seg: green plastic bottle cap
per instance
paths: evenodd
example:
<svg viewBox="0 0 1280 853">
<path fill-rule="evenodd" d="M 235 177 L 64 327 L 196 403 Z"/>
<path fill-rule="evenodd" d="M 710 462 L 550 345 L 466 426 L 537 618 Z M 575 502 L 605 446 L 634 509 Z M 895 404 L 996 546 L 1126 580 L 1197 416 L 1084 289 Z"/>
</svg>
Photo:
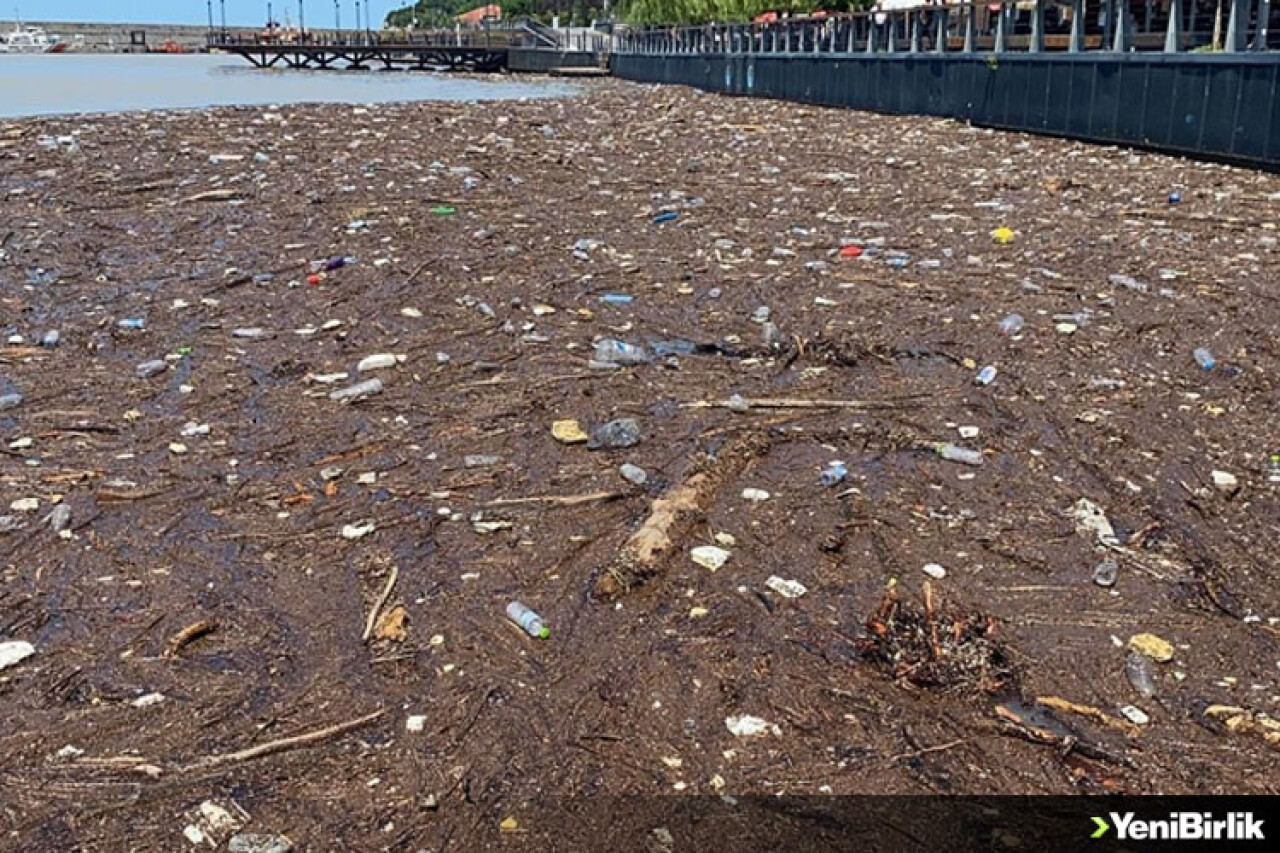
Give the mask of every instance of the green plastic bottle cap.
<svg viewBox="0 0 1280 853">
<path fill-rule="evenodd" d="M 540 631 L 538 635 L 540 639 L 545 639 L 549 638 L 550 634 L 549 628 L 543 627 Z"/>
</svg>

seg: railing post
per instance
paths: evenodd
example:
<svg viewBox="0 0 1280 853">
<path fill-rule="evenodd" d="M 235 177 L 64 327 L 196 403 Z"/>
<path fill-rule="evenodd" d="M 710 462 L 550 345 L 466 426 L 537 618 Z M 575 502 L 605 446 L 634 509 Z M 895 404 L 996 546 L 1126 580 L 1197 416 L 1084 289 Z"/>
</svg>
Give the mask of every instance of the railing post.
<svg viewBox="0 0 1280 853">
<path fill-rule="evenodd" d="M 1003 53 L 1007 51 L 1007 29 L 1006 24 L 1007 20 L 1006 9 L 1004 2 L 1000 2 L 997 14 L 997 26 L 995 38 L 994 52 L 999 53 Z"/>
<path fill-rule="evenodd" d="M 963 53 L 973 53 L 975 49 L 976 11 L 975 5 L 971 4 L 966 7 L 965 16 L 964 40 L 963 49 Z M 1083 0 L 1077 0 L 1078 2 L 1083 3 Z"/>
<path fill-rule="evenodd" d="M 809 23 L 809 29 L 813 34 L 812 53 L 816 54 L 820 52 L 820 48 L 823 32 L 822 25 L 817 23 Z"/>
<path fill-rule="evenodd" d="M 1231 0 L 1230 13 L 1226 33 L 1224 52 L 1240 52 L 1245 48 L 1251 0 Z"/>
<path fill-rule="evenodd" d="M 857 28 L 856 23 L 856 19 L 850 18 L 847 24 L 847 35 L 846 52 L 852 54 L 855 49 L 855 39 Z"/>
<path fill-rule="evenodd" d="M 1171 0 L 1168 22 L 1164 46 L 1164 53 L 1180 53 L 1182 40 L 1182 27 L 1183 5 L 1182 0 Z"/>
<path fill-rule="evenodd" d="M 1078 53 L 1084 50 L 1085 0 L 1072 0 L 1072 21 L 1068 47 L 1069 53 Z"/>
<path fill-rule="evenodd" d="M 939 7 L 935 12 L 935 40 L 934 51 L 937 53 L 943 53 L 947 52 L 948 42 L 948 33 L 949 11 L 944 7 Z"/>
<path fill-rule="evenodd" d="M 916 11 L 909 12 L 910 32 L 909 52 L 913 54 L 917 54 L 921 52 L 921 22 L 919 13 Z"/>
<path fill-rule="evenodd" d="M 877 25 L 874 19 L 868 18 L 867 23 L 867 32 L 866 53 L 871 54 L 875 53 L 877 29 Z"/>
<path fill-rule="evenodd" d="M 1258 11 L 1258 23 L 1253 44 L 1253 50 L 1257 51 L 1266 50 L 1269 34 L 1269 21 L 1271 0 L 1259 0 Z"/>
<path fill-rule="evenodd" d="M 1029 47 L 1029 52 L 1039 53 L 1044 51 L 1044 26 L 1045 22 L 1044 9 L 1044 0 L 1035 0 L 1032 12 L 1031 33 Z"/>
<path fill-rule="evenodd" d="M 1115 37 L 1112 49 L 1116 52 L 1128 52 L 1132 46 L 1132 19 L 1127 1 L 1116 4 L 1116 16 Z"/>
<path fill-rule="evenodd" d="M 891 53 L 896 52 L 896 41 L 897 19 L 896 14 L 891 12 L 888 16 L 887 25 L 887 35 L 886 52 Z"/>
</svg>

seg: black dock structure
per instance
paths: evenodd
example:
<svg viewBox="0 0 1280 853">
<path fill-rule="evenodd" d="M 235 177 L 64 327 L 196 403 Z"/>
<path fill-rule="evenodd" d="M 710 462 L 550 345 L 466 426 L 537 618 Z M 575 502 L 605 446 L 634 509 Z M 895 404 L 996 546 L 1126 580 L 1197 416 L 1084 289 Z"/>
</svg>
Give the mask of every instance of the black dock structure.
<svg viewBox="0 0 1280 853">
<path fill-rule="evenodd" d="M 888 113 L 949 117 L 982 126 L 1138 147 L 1280 171 L 1280 2 L 1249 0 L 1013 0 L 1002 2 L 932 4 L 894 12 L 783 19 L 749 24 L 634 28 L 615 37 L 611 62 L 613 75 L 634 81 L 686 85 L 725 94 L 764 97 Z"/>
</svg>

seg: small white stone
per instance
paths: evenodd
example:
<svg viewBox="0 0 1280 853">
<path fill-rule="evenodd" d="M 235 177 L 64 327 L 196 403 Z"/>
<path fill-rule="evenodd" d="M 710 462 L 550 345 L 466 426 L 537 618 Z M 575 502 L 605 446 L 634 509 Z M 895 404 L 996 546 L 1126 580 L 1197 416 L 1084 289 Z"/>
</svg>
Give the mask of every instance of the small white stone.
<svg viewBox="0 0 1280 853">
<path fill-rule="evenodd" d="M 798 581 L 780 578 L 782 577 L 775 575 L 770 577 L 765 581 L 765 586 L 786 598 L 791 599 L 797 598 L 804 595 L 807 591 L 806 587 Z"/>
<path fill-rule="evenodd" d="M 176 455 L 181 455 L 188 452 L 188 448 L 184 444 L 175 442 L 169 444 L 168 448 L 170 452 Z"/>
<path fill-rule="evenodd" d="M 1141 726 L 1147 725 L 1150 721 L 1149 716 L 1138 707 L 1131 705 L 1127 705 L 1120 708 L 1121 714 L 1134 724 Z"/>
<path fill-rule="evenodd" d="M 10 505 L 11 510 L 17 512 L 31 512 L 39 509 L 40 503 L 38 498 L 30 497 L 32 498 L 24 498 L 13 501 Z"/>
<path fill-rule="evenodd" d="M 724 565 L 730 557 L 730 551 L 714 546 L 700 546 L 693 548 L 690 552 L 690 558 L 697 564 L 714 572 Z"/>
<path fill-rule="evenodd" d="M 1239 482 L 1237 477 L 1231 473 L 1219 470 L 1213 470 L 1211 475 L 1214 485 L 1219 491 L 1230 494 L 1239 490 Z"/>
<path fill-rule="evenodd" d="M 741 495 L 743 499 L 752 502 L 762 502 L 768 500 L 771 496 L 769 492 L 765 490 L 756 488 L 747 488 L 743 490 Z"/>
<path fill-rule="evenodd" d="M 935 563 L 930 563 L 923 566 L 923 572 L 933 578 L 940 580 L 946 577 L 947 572 L 943 566 Z"/>
<path fill-rule="evenodd" d="M 421 318 L 423 315 L 420 309 L 412 307 L 406 307 L 401 309 L 402 316 L 413 318 Z"/>
<path fill-rule="evenodd" d="M 129 704 L 136 708 L 146 708 L 160 703 L 164 701 L 166 697 L 162 693 L 156 692 L 152 692 L 139 697 L 134 700 Z"/>
<path fill-rule="evenodd" d="M 958 432 L 961 438 L 968 439 L 976 438 L 980 433 L 979 427 L 970 425 L 967 425 L 958 427 Z"/>
<path fill-rule="evenodd" d="M 35 648 L 29 643 L 22 641 L 6 641 L 0 643 L 0 671 L 21 662 L 35 653 Z"/>
<path fill-rule="evenodd" d="M 426 715 L 411 715 L 406 720 L 406 730 L 413 733 L 420 733 L 425 729 Z"/>
<path fill-rule="evenodd" d="M 343 526 L 341 534 L 344 539 L 351 540 L 359 539 L 367 535 L 375 530 L 375 526 L 371 521 L 363 524 L 355 525 L 348 524 Z"/>
</svg>

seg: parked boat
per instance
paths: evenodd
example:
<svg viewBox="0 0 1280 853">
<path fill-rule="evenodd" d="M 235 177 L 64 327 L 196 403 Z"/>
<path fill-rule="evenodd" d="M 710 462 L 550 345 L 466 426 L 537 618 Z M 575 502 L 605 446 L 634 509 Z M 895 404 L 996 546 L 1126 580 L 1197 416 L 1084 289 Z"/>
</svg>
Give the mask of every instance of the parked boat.
<svg viewBox="0 0 1280 853">
<path fill-rule="evenodd" d="M 61 53 L 67 50 L 68 44 L 62 41 L 58 35 L 50 36 L 40 27 L 15 25 L 11 32 L 0 35 L 0 54 L 22 54 Z"/>
</svg>

